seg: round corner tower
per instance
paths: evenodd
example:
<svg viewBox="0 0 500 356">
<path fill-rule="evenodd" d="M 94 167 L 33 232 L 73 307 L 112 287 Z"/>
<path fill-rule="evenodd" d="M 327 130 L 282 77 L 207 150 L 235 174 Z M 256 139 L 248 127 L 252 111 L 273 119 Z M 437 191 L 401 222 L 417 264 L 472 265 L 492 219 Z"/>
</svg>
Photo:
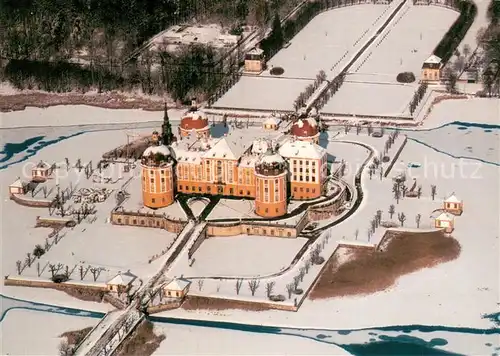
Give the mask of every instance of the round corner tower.
<svg viewBox="0 0 500 356">
<path fill-rule="evenodd" d="M 147 148 L 144 152 L 141 161 L 142 188 L 143 202 L 144 206 L 155 209 L 168 206 L 174 202 L 174 187 L 173 166 L 174 160 L 170 153 L 168 146 L 162 145 L 154 145 Z"/>
<path fill-rule="evenodd" d="M 287 168 L 285 160 L 278 154 L 269 150 L 263 154 L 255 166 L 256 189 L 255 206 L 255 210 L 257 215 L 268 218 L 281 216 L 287 214 L 287 183 L 286 179 L 287 173 Z"/>
</svg>

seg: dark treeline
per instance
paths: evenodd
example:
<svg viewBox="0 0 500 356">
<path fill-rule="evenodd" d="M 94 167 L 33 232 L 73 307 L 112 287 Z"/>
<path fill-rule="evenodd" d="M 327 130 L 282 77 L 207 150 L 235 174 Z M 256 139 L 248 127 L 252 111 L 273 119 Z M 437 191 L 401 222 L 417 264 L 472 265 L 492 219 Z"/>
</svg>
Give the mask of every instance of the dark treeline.
<svg viewBox="0 0 500 356">
<path fill-rule="evenodd" d="M 187 94 L 200 93 L 205 96 L 210 95 L 225 76 L 234 76 L 231 71 L 218 65 L 218 54 L 208 46 L 197 45 L 182 49 L 177 53 L 143 53 L 140 57 L 129 60 L 132 53 L 154 35 L 172 25 L 197 21 L 223 24 L 237 33 L 244 24 L 267 26 L 270 21 L 270 13 L 280 13 L 291 10 L 300 0 L 163 0 L 0 0 L 0 66 L 2 78 L 8 80 L 19 89 L 29 88 L 60 92 L 72 90 L 87 91 L 92 89 L 105 90 L 129 90 L 140 87 L 146 93 L 162 94 L 173 91 L 172 96 L 176 99 L 183 99 Z"/>
<path fill-rule="evenodd" d="M 450 28 L 434 50 L 434 54 L 442 59 L 445 64 L 451 57 L 469 29 L 472 24 L 477 13 L 477 7 L 473 1 L 467 0 L 447 0 L 446 5 L 454 8 L 460 11 L 460 15 Z"/>
<path fill-rule="evenodd" d="M 484 50 L 484 69 L 482 74 L 482 78 L 485 94 L 490 96 L 495 92 L 500 96 L 500 1 L 491 0 L 487 14 L 490 22 L 487 28 L 482 30 L 478 35 L 477 38 L 479 45 Z"/>
</svg>

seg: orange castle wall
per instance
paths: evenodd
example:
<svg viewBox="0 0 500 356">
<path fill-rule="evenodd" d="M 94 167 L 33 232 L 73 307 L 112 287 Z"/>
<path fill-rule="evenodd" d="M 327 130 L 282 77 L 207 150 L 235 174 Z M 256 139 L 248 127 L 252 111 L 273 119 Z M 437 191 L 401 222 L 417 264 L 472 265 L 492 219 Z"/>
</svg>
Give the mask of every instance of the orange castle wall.
<svg viewBox="0 0 500 356">
<path fill-rule="evenodd" d="M 172 164 L 168 164 L 167 166 L 159 167 L 142 166 L 142 182 L 143 204 L 148 207 L 153 208 L 160 208 L 168 206 L 174 202 L 173 175 Z"/>
<path fill-rule="evenodd" d="M 256 175 L 256 187 L 255 210 L 256 214 L 265 217 L 275 217 L 284 215 L 287 211 L 287 197 L 286 176 L 286 172 L 278 176 L 270 176 Z"/>
</svg>

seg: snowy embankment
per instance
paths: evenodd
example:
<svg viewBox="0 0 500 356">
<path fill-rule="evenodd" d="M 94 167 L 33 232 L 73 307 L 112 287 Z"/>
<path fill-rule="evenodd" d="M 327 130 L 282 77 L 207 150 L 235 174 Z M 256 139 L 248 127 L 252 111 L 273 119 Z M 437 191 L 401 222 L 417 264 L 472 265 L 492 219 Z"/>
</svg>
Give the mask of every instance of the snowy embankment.
<svg viewBox="0 0 500 356">
<path fill-rule="evenodd" d="M 422 64 L 432 53 L 435 47 L 458 16 L 457 12 L 446 8 L 434 6 L 418 6 L 406 5 L 361 57 L 353 64 L 341 88 L 323 108 L 321 112 L 330 113 L 367 115 L 404 116 L 409 115 L 408 106 L 417 87 Z M 413 72 L 418 80 L 410 84 L 401 84 L 396 81 L 396 76 L 402 72 Z M 422 21 L 422 17 L 426 19 L 425 25 Z"/>
<path fill-rule="evenodd" d="M 304 89 L 315 80 L 316 76 L 320 70 L 324 70 L 329 77 L 346 63 L 349 58 L 362 46 L 367 35 L 379 26 L 388 14 L 390 5 L 361 4 L 326 11 L 313 18 L 291 41 L 289 46 L 280 50 L 267 64 L 269 69 L 273 67 L 280 67 L 284 68 L 284 74 L 279 77 L 271 77 L 268 70 L 257 76 L 244 76 L 223 96 L 213 106 L 219 108 L 242 108 L 256 110 L 293 110 L 293 102 Z M 354 17 L 358 21 L 351 21 Z"/>
</svg>

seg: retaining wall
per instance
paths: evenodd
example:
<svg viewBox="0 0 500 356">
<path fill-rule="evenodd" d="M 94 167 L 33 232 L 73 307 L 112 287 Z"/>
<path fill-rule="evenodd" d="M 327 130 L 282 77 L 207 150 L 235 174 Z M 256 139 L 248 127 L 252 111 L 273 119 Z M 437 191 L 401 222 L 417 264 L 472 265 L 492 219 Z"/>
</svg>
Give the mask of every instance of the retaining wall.
<svg viewBox="0 0 500 356">
<path fill-rule="evenodd" d="M 104 292 L 108 291 L 107 287 L 103 284 L 102 286 L 92 285 L 83 284 L 71 283 L 71 281 L 60 283 L 55 283 L 51 281 L 37 280 L 17 279 L 14 277 L 9 277 L 7 276 L 4 280 L 4 285 L 9 286 L 18 286 L 40 288 L 49 288 L 59 290 L 76 290 L 74 289 L 82 290 L 86 290 Z"/>
<path fill-rule="evenodd" d="M 134 226 L 156 228 L 164 229 L 170 232 L 177 234 L 181 232 L 188 222 L 178 219 L 174 219 L 164 215 L 148 214 L 124 211 L 117 211 L 115 210 L 111 212 L 110 220 L 112 224 L 119 225 Z"/>
<path fill-rule="evenodd" d="M 175 309 L 179 308 L 181 306 L 182 302 L 181 300 L 178 301 L 170 303 L 167 303 L 155 306 L 149 306 L 147 309 L 147 313 L 150 314 L 158 313 L 164 311 Z"/>
<path fill-rule="evenodd" d="M 26 199 L 23 195 L 15 194 L 10 194 L 10 199 L 21 205 L 30 207 L 43 208 L 47 208 L 52 204 L 52 200 L 46 200 Z"/>
</svg>

